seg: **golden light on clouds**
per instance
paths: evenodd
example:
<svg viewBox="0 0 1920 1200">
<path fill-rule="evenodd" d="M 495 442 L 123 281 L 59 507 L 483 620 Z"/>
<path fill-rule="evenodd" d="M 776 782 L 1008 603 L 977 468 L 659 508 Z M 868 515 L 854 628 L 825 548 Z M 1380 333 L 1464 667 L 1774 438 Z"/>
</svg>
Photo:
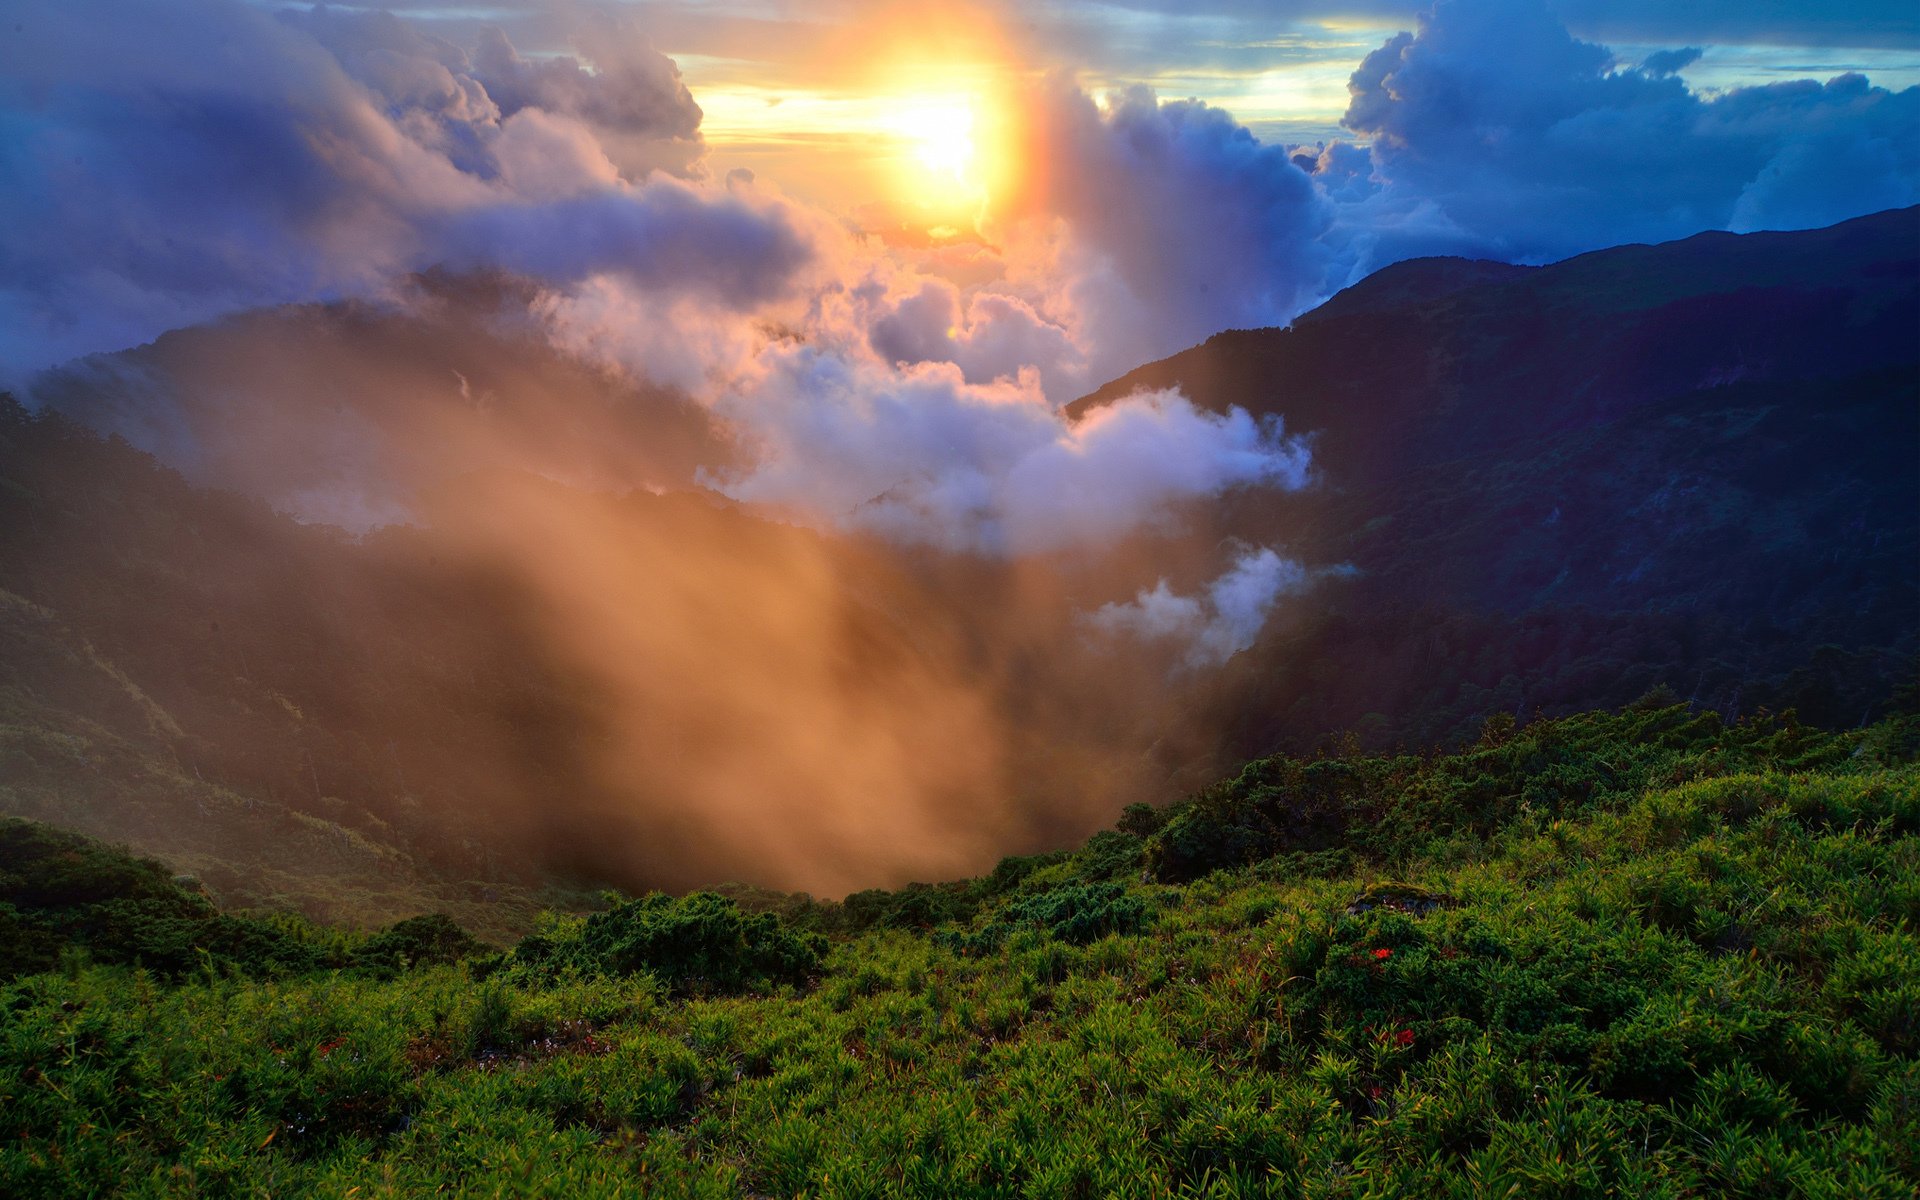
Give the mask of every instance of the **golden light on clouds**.
<svg viewBox="0 0 1920 1200">
<path fill-rule="evenodd" d="M 905 225 L 925 232 L 972 229 L 991 194 L 1013 175 L 1001 98 L 1034 72 L 1002 36 L 992 14 L 969 4 L 940 4 L 924 7 L 889 6 L 875 11 L 863 27 L 839 29 L 815 49 L 804 75 L 777 83 L 778 71 L 752 78 L 739 60 L 686 56 L 680 63 L 705 112 L 702 128 L 716 168 L 745 166 L 765 174 L 792 193 L 888 226 Z"/>
<path fill-rule="evenodd" d="M 716 168 L 746 166 L 766 174 L 787 190 L 837 207 L 885 209 L 901 222 L 924 229 L 940 226 L 971 228 L 987 199 L 1014 172 L 1001 107 L 985 91 L 944 88 L 929 91 L 785 92 L 732 88 L 703 94 L 704 127 Z"/>
</svg>

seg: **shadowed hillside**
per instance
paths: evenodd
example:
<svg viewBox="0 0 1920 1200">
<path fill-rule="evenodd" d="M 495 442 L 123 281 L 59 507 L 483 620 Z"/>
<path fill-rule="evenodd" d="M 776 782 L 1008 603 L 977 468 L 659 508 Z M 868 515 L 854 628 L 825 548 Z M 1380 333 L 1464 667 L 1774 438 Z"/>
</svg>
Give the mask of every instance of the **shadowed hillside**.
<svg viewBox="0 0 1920 1200">
<path fill-rule="evenodd" d="M 1358 573 L 1321 612 L 1277 629 L 1237 662 L 1246 686 L 1221 719 L 1242 722 L 1243 753 L 1356 725 L 1379 743 L 1455 738 L 1488 709 L 1559 711 L 1593 701 L 1622 703 L 1657 682 L 1730 714 L 1764 704 L 1841 726 L 1869 719 L 1893 687 L 1911 678 L 1920 605 L 1920 210 L 1903 210 L 1806 233 L 1707 234 L 1669 245 L 1620 247 L 1535 269 L 1437 258 L 1398 264 L 1343 292 L 1287 329 L 1236 331 L 1130 374 L 1077 403 L 1082 414 L 1135 389 L 1178 386 L 1207 407 L 1250 406 L 1313 436 L 1320 486 L 1284 497 L 1242 492 L 1207 514 L 1215 535 L 1278 545 L 1309 561 L 1350 563 Z"/>
</svg>

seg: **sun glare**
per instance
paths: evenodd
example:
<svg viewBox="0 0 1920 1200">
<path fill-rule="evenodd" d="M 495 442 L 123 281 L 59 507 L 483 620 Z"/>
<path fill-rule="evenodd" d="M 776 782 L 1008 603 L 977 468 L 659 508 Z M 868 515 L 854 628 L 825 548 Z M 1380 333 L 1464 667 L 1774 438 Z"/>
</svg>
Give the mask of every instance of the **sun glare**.
<svg viewBox="0 0 1920 1200">
<path fill-rule="evenodd" d="M 963 100 L 939 100 L 925 103 L 907 117 L 917 160 L 927 171 L 938 176 L 946 176 L 963 185 L 970 183 L 976 150 L 974 139 L 974 115 L 971 105 Z"/>
<path fill-rule="evenodd" d="M 962 95 L 934 95 L 904 100 L 889 125 L 899 143 L 900 181 L 905 198 L 930 218 L 948 223 L 964 217 L 967 224 L 986 196 L 986 171 L 982 153 L 983 128 L 978 104 L 970 97 Z"/>
</svg>

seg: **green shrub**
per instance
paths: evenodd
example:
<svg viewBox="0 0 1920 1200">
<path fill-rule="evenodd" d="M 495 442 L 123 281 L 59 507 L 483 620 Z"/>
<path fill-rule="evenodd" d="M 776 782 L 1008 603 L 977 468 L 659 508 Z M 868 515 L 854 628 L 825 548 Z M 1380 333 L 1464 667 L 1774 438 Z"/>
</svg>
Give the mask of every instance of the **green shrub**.
<svg viewBox="0 0 1920 1200">
<path fill-rule="evenodd" d="M 179 978 L 209 965 L 250 975 L 283 975 L 312 970 L 329 963 L 316 947 L 284 923 L 220 912 L 203 893 L 180 885 L 164 866 L 81 836 L 23 820 L 0 820 L 0 978 L 46 970 L 74 954 L 96 963 L 138 964 L 166 977 Z"/>
<path fill-rule="evenodd" d="M 977 901 L 969 897 L 962 885 L 940 885 L 913 883 L 898 891 L 871 889 L 849 895 L 842 903 L 845 929 L 857 930 L 879 927 L 928 929 L 948 921 L 968 919 L 977 908 Z"/>
<path fill-rule="evenodd" d="M 827 946 L 823 936 L 795 931 L 772 913 L 745 914 L 733 900 L 711 893 L 697 893 L 679 899 L 656 892 L 592 915 L 570 936 L 535 935 L 523 941 L 512 956 L 515 964 L 549 974 L 570 969 L 584 975 L 629 975 L 646 972 L 678 991 L 722 993 L 745 991 L 775 983 L 800 983 L 818 968 Z"/>
<path fill-rule="evenodd" d="M 972 953 L 998 948 L 1011 934 L 1023 930 L 1038 930 L 1060 941 L 1083 945 L 1109 935 L 1139 933 L 1149 922 L 1151 910 L 1146 898 L 1122 883 L 1097 881 L 1068 884 L 1016 898 L 999 911 L 980 929 L 946 935 L 944 944 Z"/>
<path fill-rule="evenodd" d="M 1145 844 L 1140 836 L 1128 832 L 1107 830 L 1095 833 L 1074 857 L 1073 861 L 1076 875 L 1088 880 L 1125 879 L 1138 874 L 1142 863 Z"/>
<path fill-rule="evenodd" d="M 370 974 L 387 977 L 411 968 L 452 963 L 480 954 L 486 948 L 445 914 L 432 913 L 404 919 L 367 939 L 353 954 L 354 965 Z"/>
</svg>

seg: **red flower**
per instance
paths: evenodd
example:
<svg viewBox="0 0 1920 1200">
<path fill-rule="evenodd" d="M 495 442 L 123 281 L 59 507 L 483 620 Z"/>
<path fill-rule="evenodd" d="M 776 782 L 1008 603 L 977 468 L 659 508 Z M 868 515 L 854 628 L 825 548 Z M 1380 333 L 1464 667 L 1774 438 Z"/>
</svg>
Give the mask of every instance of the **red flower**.
<svg viewBox="0 0 1920 1200">
<path fill-rule="evenodd" d="M 1384 960 L 1390 957 L 1392 953 L 1391 949 L 1385 948 L 1381 948 L 1373 950 L 1373 957 L 1377 960 Z"/>
<path fill-rule="evenodd" d="M 1416 1037 L 1411 1029 L 1401 1029 L 1395 1036 L 1395 1041 L 1397 1045 L 1404 1048 L 1413 1046 Z"/>
</svg>

